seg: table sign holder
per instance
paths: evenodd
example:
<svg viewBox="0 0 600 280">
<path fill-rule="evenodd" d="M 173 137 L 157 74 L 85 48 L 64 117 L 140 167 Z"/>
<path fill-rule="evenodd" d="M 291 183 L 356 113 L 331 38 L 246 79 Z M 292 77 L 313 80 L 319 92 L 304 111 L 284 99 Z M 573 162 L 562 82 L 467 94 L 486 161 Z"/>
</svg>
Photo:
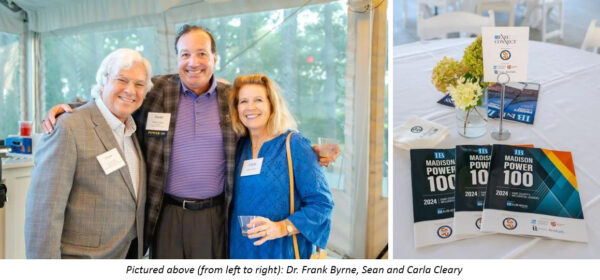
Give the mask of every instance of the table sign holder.
<svg viewBox="0 0 600 280">
<path fill-rule="evenodd" d="M 483 82 L 496 82 L 501 85 L 499 125 L 498 129 L 493 129 L 490 136 L 496 140 L 506 140 L 510 138 L 511 134 L 509 130 L 503 127 L 505 94 L 506 86 L 509 82 L 527 82 L 527 76 L 528 49 L 529 33 L 529 27 L 482 27 L 483 78 Z"/>
<path fill-rule="evenodd" d="M 510 82 L 510 76 L 504 72 L 497 75 L 497 81 L 501 86 L 501 92 L 499 122 L 499 127 L 491 132 L 491 138 L 498 140 L 506 140 L 510 138 L 511 134 L 509 130 L 505 128 L 503 128 L 504 108 L 505 90 L 506 84 Z M 507 78 L 501 78 L 505 76 Z"/>
</svg>

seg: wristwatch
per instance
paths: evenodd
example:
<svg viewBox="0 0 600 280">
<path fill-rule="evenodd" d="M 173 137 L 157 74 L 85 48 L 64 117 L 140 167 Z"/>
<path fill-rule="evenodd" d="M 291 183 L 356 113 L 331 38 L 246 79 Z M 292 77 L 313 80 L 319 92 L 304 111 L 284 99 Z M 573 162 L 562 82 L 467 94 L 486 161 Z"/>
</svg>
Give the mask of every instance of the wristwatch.
<svg viewBox="0 0 600 280">
<path fill-rule="evenodd" d="M 287 219 L 286 219 L 282 222 L 284 222 L 287 233 L 287 236 L 291 236 L 293 233 L 293 226 L 291 222 Z"/>
</svg>

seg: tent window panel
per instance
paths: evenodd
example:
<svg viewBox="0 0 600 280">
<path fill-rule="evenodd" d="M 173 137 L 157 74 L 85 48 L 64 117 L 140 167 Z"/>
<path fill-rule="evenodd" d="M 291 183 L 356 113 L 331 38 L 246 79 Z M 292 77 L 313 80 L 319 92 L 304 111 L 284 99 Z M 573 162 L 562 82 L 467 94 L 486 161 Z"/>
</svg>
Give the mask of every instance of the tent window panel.
<svg viewBox="0 0 600 280">
<path fill-rule="evenodd" d="M 233 82 L 236 76 L 257 73 L 264 73 L 278 83 L 289 107 L 298 122 L 299 130 L 316 144 L 318 137 L 334 138 L 339 142 L 342 151 L 344 146 L 346 50 L 347 30 L 347 8 L 343 2 L 331 2 L 331 3 L 245 14 L 200 20 L 187 23 L 200 25 L 206 28 L 213 34 L 217 47 L 218 60 L 215 76 Z M 344 155 L 340 155 L 333 166 L 325 169 L 331 188 L 343 189 L 344 177 L 342 166 Z"/>
<path fill-rule="evenodd" d="M 12 34 L 0 32 L 0 121 L 0 140 L 10 135 L 18 134 L 18 122 L 20 119 L 21 83 L 22 85 L 21 74 L 20 36 Z"/>
<path fill-rule="evenodd" d="M 103 58 L 111 52 L 119 48 L 130 48 L 140 51 L 151 63 L 154 75 L 159 74 L 159 51 L 157 43 L 157 32 L 155 27 L 148 27 L 108 32 L 84 33 L 73 35 L 56 35 L 52 33 L 45 34 L 42 39 L 43 57 L 43 74 L 44 78 L 43 91 L 43 106 L 44 113 L 55 104 L 74 102 L 80 100 L 89 100 L 91 87 L 95 82 L 95 76 Z"/>
<path fill-rule="evenodd" d="M 389 195 L 388 190 L 389 167 L 388 148 L 389 148 L 388 144 L 388 138 L 390 130 L 389 129 L 389 122 L 385 121 L 384 124 L 384 151 L 383 155 L 384 159 L 383 169 L 382 188 L 382 197 L 387 198 Z M 384 120 L 388 120 L 389 113 L 388 109 L 389 95 L 389 86 L 391 82 L 391 74 L 386 67 L 385 78 L 385 116 Z"/>
</svg>

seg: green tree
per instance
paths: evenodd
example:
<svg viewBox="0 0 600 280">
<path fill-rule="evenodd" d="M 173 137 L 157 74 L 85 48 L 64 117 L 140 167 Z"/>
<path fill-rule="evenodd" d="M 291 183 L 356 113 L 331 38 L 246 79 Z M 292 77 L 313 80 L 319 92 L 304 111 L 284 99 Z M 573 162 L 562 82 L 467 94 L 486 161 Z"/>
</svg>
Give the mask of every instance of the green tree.
<svg viewBox="0 0 600 280">
<path fill-rule="evenodd" d="M 18 134 L 18 122 L 20 118 L 21 73 L 20 68 L 20 36 L 0 32 L 0 138 L 5 138 L 9 135 Z"/>
</svg>

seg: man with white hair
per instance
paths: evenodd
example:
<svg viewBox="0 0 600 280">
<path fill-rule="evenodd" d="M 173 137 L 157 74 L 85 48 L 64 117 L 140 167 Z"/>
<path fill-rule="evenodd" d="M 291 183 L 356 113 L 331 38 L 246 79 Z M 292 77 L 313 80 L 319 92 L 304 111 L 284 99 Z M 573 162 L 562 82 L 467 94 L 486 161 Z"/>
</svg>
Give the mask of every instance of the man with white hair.
<svg viewBox="0 0 600 280">
<path fill-rule="evenodd" d="M 136 126 L 131 114 L 139 108 L 152 84 L 150 78 L 152 74 L 151 65 L 139 52 L 129 49 L 118 49 L 107 56 L 102 62 L 96 76 L 96 84 L 91 91 L 95 99 L 59 119 L 52 134 L 45 135 L 39 144 L 35 157 L 31 183 L 26 203 L 25 240 L 27 258 L 142 258 L 144 214 L 146 191 L 146 171 L 145 162 L 135 133 Z"/>
</svg>

